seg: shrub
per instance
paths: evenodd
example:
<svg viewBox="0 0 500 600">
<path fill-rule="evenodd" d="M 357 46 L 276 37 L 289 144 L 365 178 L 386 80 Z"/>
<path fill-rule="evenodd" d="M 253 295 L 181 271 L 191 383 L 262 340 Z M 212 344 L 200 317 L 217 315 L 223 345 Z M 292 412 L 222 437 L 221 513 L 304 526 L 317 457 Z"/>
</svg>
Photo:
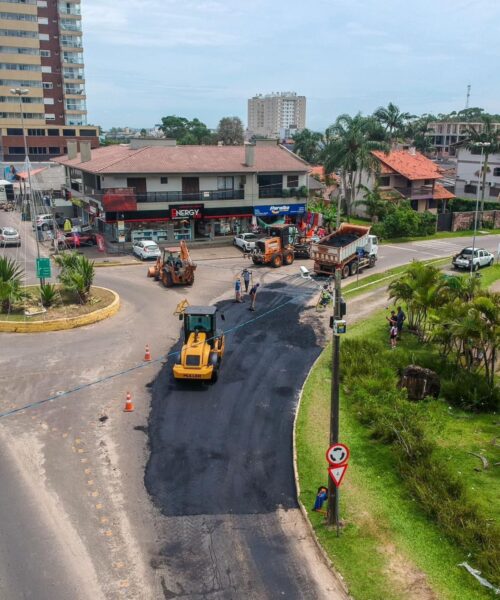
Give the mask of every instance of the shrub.
<svg viewBox="0 0 500 600">
<path fill-rule="evenodd" d="M 497 411 L 500 407 L 500 389 L 498 386 L 490 387 L 482 374 L 463 371 L 458 371 L 453 378 L 441 381 L 441 397 L 446 400 L 449 404 L 468 410 L 479 412 L 488 412 Z"/>
<path fill-rule="evenodd" d="M 23 274 L 23 269 L 19 266 L 17 262 L 10 258 L 6 257 L 0 257 L 0 302 L 1 312 L 7 313 L 10 312 L 13 303 L 23 299 L 26 295 L 21 285 Z"/>
<path fill-rule="evenodd" d="M 80 302 L 84 304 L 88 301 L 91 288 L 95 274 L 94 261 L 89 261 L 86 257 L 75 252 L 66 252 L 56 256 L 56 261 L 61 267 L 61 272 L 58 277 L 64 288 L 70 292 L 75 294 Z"/>
<path fill-rule="evenodd" d="M 45 307 L 49 307 L 53 305 L 57 297 L 58 291 L 55 285 L 51 284 L 42 284 L 40 287 L 40 293 L 42 305 Z"/>
</svg>

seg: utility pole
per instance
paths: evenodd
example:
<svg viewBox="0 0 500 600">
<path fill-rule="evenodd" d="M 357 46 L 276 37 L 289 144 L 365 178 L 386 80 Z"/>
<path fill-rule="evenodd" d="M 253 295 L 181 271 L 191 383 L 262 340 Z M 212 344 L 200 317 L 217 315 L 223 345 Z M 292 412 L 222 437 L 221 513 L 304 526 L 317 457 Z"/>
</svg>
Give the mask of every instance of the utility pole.
<svg viewBox="0 0 500 600">
<path fill-rule="evenodd" d="M 471 88 L 471 84 L 468 84 L 467 87 L 467 91 L 466 100 L 465 109 L 468 109 L 469 107 L 470 94 Z"/>
<path fill-rule="evenodd" d="M 332 348 L 332 370 L 331 393 L 330 422 L 330 446 L 339 442 L 340 399 L 340 336 L 335 334 L 335 330 L 333 327 Z M 335 486 L 330 476 L 329 481 L 327 519 L 327 525 L 336 525 L 337 529 L 337 538 L 339 535 L 339 488 Z M 333 309 L 333 321 L 342 319 L 341 300 L 341 270 L 336 268 L 335 275 L 335 287 Z M 338 208 L 336 218 L 336 228 L 338 231 L 340 224 L 341 198 L 344 191 L 342 184 L 339 196 Z"/>
</svg>

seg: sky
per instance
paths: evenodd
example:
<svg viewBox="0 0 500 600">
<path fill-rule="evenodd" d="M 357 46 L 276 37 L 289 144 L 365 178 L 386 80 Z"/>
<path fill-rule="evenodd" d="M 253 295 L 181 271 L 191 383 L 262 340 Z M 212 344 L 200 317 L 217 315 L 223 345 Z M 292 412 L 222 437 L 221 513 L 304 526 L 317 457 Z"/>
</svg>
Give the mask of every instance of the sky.
<svg viewBox="0 0 500 600">
<path fill-rule="evenodd" d="M 248 99 L 258 93 L 294 91 L 307 97 L 306 127 L 322 131 L 342 113 L 371 113 L 380 106 L 393 102 L 402 110 L 414 114 L 448 112 L 465 108 L 467 85 L 471 85 L 470 106 L 480 106 L 493 113 L 500 113 L 500 78 L 498 64 L 500 53 L 500 2 L 495 0 L 92 0 L 82 0 L 86 86 L 89 123 L 107 128 L 114 126 L 153 127 L 163 116 L 174 115 L 200 119 L 213 129 L 223 116 L 239 116 L 246 126 Z"/>
</svg>

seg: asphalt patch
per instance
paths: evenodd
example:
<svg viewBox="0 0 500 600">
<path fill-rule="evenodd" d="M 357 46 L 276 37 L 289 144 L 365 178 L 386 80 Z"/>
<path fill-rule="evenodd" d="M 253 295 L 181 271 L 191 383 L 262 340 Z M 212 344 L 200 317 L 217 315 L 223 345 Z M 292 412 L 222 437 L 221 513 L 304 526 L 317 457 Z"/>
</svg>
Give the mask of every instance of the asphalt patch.
<svg viewBox="0 0 500 600">
<path fill-rule="evenodd" d="M 274 285 L 258 292 L 256 313 L 248 311 L 248 304 L 221 303 L 219 307 L 227 319 L 218 323 L 228 332 L 226 339 L 226 349 L 217 383 L 212 385 L 179 385 L 171 375 L 173 359 L 166 364 L 152 387 L 152 403 L 148 427 L 149 440 L 151 452 L 145 475 L 145 485 L 155 504 L 165 516 L 268 513 L 280 507 L 294 509 L 297 505 L 292 462 L 292 428 L 298 393 L 312 364 L 321 351 L 311 326 L 300 323 L 300 313 L 303 308 L 303 298 L 295 299 L 296 293 L 288 294 L 287 286 Z M 179 351 L 180 341 L 172 350 Z"/>
</svg>

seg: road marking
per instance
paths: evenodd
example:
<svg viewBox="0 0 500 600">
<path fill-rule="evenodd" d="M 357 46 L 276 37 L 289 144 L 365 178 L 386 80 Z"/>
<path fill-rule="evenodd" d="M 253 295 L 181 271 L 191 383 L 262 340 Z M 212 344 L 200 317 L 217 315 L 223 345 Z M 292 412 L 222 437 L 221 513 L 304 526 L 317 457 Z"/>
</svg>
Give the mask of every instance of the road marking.
<svg viewBox="0 0 500 600">
<path fill-rule="evenodd" d="M 81 458 L 80 461 L 82 463 L 86 463 L 88 462 L 88 458 Z"/>
<path fill-rule="evenodd" d="M 93 490 L 95 491 L 92 491 L 90 495 L 93 497 L 97 497 L 99 496 L 99 492 L 97 490 Z"/>
<path fill-rule="evenodd" d="M 94 480 L 89 480 L 88 479 L 87 484 L 90 486 L 94 485 Z"/>
<path fill-rule="evenodd" d="M 96 505 L 95 503 L 95 507 L 98 511 L 99 510 L 103 509 L 103 504 L 101 503 L 97 503 Z"/>
<path fill-rule="evenodd" d="M 129 581 L 127 580 L 121 580 L 119 584 L 120 588 L 128 588 L 129 586 Z"/>
<path fill-rule="evenodd" d="M 113 534 L 112 530 L 107 530 L 103 532 L 106 537 L 112 537 L 113 535 Z"/>
<path fill-rule="evenodd" d="M 86 475 L 90 475 L 92 471 L 92 469 L 90 468 L 86 468 L 84 471 L 84 472 Z"/>
<path fill-rule="evenodd" d="M 109 518 L 104 516 L 100 518 L 100 522 L 101 524 L 105 524 L 109 522 Z"/>
</svg>

